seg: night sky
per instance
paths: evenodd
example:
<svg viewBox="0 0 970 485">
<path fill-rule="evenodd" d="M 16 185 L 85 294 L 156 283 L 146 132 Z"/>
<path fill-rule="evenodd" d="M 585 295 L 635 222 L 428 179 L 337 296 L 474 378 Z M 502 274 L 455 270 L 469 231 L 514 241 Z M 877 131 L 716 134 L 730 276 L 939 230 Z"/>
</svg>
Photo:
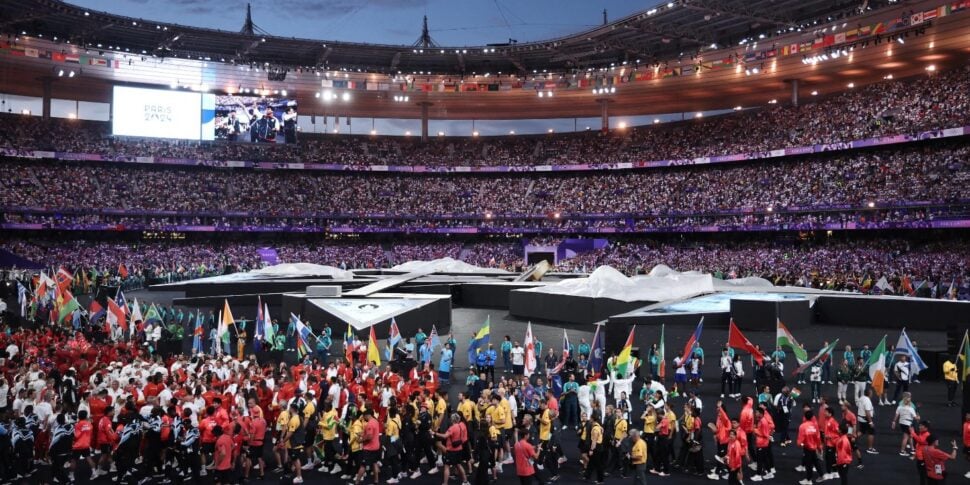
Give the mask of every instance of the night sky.
<svg viewBox="0 0 970 485">
<path fill-rule="evenodd" d="M 653 6 L 659 1 L 638 2 L 627 0 L 584 1 L 578 0 L 281 0 L 272 2 L 252 2 L 255 24 L 272 35 L 317 39 L 405 45 L 413 44 L 420 35 L 422 16 L 428 15 L 432 38 L 443 46 L 472 46 L 504 42 L 511 38 L 521 42 L 550 39 L 586 30 L 602 23 L 602 10 L 606 8 L 611 21 Z M 240 30 L 244 20 L 246 3 L 220 0 L 68 0 L 79 6 L 137 18 L 233 31 Z"/>
</svg>

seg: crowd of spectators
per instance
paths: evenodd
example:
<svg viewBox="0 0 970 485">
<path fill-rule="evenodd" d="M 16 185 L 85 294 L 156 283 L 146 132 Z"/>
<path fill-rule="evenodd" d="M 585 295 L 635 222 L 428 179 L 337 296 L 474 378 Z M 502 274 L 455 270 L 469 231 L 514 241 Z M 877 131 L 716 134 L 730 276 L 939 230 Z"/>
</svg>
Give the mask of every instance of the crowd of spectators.
<svg viewBox="0 0 970 485">
<path fill-rule="evenodd" d="M 22 207 L 82 211 L 89 215 L 107 208 L 134 211 L 174 211 L 184 216 L 209 216 L 206 225 L 220 225 L 223 221 L 211 217 L 233 213 L 238 222 L 240 214 L 263 218 L 286 215 L 286 227 L 307 225 L 306 217 L 375 214 L 424 217 L 440 217 L 455 214 L 496 215 L 599 214 L 695 214 L 744 209 L 820 208 L 835 205 L 862 207 L 871 202 L 883 208 L 909 202 L 950 202 L 967 198 L 965 189 L 970 183 L 970 144 L 938 141 L 893 148 L 827 154 L 776 161 L 576 175 L 451 176 L 322 174 L 318 172 L 229 170 L 106 165 L 66 162 L 11 161 L 0 165 L 0 208 Z M 198 217 L 189 217 L 187 224 L 202 224 Z"/>
<path fill-rule="evenodd" d="M 327 163 L 348 165 L 473 166 L 523 166 L 553 164 L 600 164 L 654 160 L 669 160 L 738 153 L 759 152 L 788 147 L 835 143 L 878 136 L 970 125 L 970 92 L 958 87 L 970 85 L 970 65 L 913 79 L 886 81 L 797 106 L 777 106 L 687 122 L 617 131 L 607 136 L 596 133 L 488 138 L 446 138 L 425 143 L 411 138 L 353 137 L 342 135 L 302 136 L 300 144 L 271 146 L 240 143 L 196 142 L 118 138 L 110 136 L 109 124 L 68 120 L 45 121 L 34 117 L 8 115 L 0 117 L 0 148 L 101 154 L 112 157 L 150 156 L 213 161 L 245 160 L 250 161 Z"/>
<path fill-rule="evenodd" d="M 761 237 L 704 239 L 690 238 L 672 242 L 668 239 L 615 238 L 604 248 L 585 252 L 558 262 L 555 271 L 589 272 L 602 265 L 612 266 L 629 275 L 644 274 L 660 263 L 680 271 L 699 271 L 711 273 L 720 278 L 763 277 L 776 284 L 847 290 L 871 289 L 884 276 L 897 294 L 904 285 L 902 279 L 908 278 L 913 292 L 923 292 L 921 296 L 948 297 L 952 286 L 962 299 L 970 296 L 970 242 L 952 237 L 918 240 L 911 237 L 881 238 L 875 237 L 800 241 L 765 235 Z M 19 238 L 0 241 L 0 248 L 48 267 L 64 266 L 72 270 L 96 269 L 100 274 L 115 275 L 119 265 L 124 264 L 128 271 L 149 279 L 178 279 L 260 268 L 265 264 L 256 250 L 266 247 L 275 249 L 280 263 L 306 262 L 331 265 L 347 269 L 387 267 L 409 261 L 453 257 L 481 267 L 495 267 L 515 271 L 523 267 L 523 241 L 519 239 L 480 240 L 440 242 L 414 240 L 382 244 L 369 241 L 278 241 L 263 243 L 240 241 L 158 241 L 118 242 Z M 392 248 L 393 260 L 386 257 L 384 247 Z"/>
</svg>

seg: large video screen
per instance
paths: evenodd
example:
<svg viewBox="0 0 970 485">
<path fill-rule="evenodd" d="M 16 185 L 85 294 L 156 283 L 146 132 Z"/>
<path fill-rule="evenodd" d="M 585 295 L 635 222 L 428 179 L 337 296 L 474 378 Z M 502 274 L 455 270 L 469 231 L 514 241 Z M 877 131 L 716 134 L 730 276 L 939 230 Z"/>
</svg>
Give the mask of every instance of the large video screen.
<svg viewBox="0 0 970 485">
<path fill-rule="evenodd" d="M 296 143 L 297 125 L 297 104 L 295 100 L 287 98 L 238 95 L 216 95 L 215 100 L 215 125 L 214 138 L 218 140 L 259 143 Z"/>
<path fill-rule="evenodd" d="M 123 86 L 114 86 L 112 112 L 113 134 L 121 136 L 151 137 L 193 140 L 211 139 L 211 135 L 207 137 L 202 131 L 204 113 L 201 93 L 169 90 L 146 89 Z"/>
</svg>

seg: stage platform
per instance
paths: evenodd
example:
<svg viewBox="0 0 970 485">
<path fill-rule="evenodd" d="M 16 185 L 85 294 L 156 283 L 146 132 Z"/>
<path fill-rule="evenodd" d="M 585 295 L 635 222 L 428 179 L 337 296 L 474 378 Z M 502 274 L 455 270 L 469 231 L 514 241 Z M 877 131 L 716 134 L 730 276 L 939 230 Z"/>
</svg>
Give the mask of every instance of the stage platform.
<svg viewBox="0 0 970 485">
<path fill-rule="evenodd" d="M 433 324 L 441 335 L 451 332 L 454 307 L 488 309 L 509 320 L 512 327 L 533 321 L 542 326 L 566 327 L 581 334 L 595 331 L 597 323 L 603 325 L 607 349 L 620 349 L 631 327 L 636 325 L 635 347 L 639 350 L 657 342 L 663 325 L 670 359 L 682 346 L 704 316 L 703 344 L 709 356 L 716 357 L 727 338 L 728 323 L 733 319 L 749 339 L 769 351 L 774 349 L 776 320 L 781 319 L 811 352 L 819 350 L 825 341 L 837 338 L 853 347 L 873 346 L 885 335 L 898 336 L 898 330 L 905 327 L 913 340 L 918 339 L 928 365 L 936 365 L 944 352 L 954 352 L 964 331 L 970 326 L 970 302 L 862 295 L 805 288 L 739 284 L 734 280 L 715 282 L 716 290 L 682 294 L 679 298 L 661 301 L 613 299 L 611 285 L 595 296 L 547 292 L 556 283 L 577 279 L 584 275 L 548 273 L 541 282 L 516 282 L 514 273 L 411 273 L 383 270 L 360 270 L 334 277 L 277 277 L 209 279 L 153 286 L 151 291 L 174 295 L 173 304 L 217 313 L 227 299 L 237 319 L 254 320 L 258 298 L 269 305 L 271 315 L 285 328 L 290 312 L 299 315 L 316 329 L 327 323 L 335 336 L 341 336 L 349 324 L 362 338 L 372 325 L 379 340 L 388 336 L 391 317 L 395 320 L 404 336 L 414 335 L 419 327 L 427 334 Z M 306 288 L 317 285 L 340 286 L 343 295 L 338 298 L 307 297 Z M 458 341 L 466 341 L 465 329 Z"/>
</svg>

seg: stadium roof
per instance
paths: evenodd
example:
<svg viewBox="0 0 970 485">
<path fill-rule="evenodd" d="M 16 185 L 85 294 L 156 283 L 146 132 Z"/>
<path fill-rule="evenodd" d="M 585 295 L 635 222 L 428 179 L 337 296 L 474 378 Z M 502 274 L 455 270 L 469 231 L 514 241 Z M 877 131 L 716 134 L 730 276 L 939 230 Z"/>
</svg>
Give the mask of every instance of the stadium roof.
<svg viewBox="0 0 970 485">
<path fill-rule="evenodd" d="M 937 8 L 950 9 L 951 0 L 910 0 L 841 20 L 824 21 L 811 28 L 783 33 L 783 25 L 770 24 L 775 36 L 739 43 L 768 24 L 754 7 L 772 5 L 771 19 L 800 18 L 845 2 L 805 0 L 798 3 L 786 0 L 681 0 L 672 7 L 643 12 L 594 30 L 554 41 L 494 47 L 495 53 L 465 47 L 469 54 L 456 56 L 453 48 L 416 54 L 418 47 L 368 45 L 265 37 L 150 22 L 93 12 L 52 0 L 6 0 L 0 3 L 0 46 L 0 92 L 29 96 L 44 96 L 41 78 L 54 78 L 49 96 L 71 100 L 109 102 L 113 85 L 125 84 L 184 89 L 190 84 L 230 94 L 284 91 L 297 100 L 301 114 L 373 118 L 420 118 L 426 108 L 430 119 L 473 120 L 599 117 L 607 104 L 610 117 L 704 111 L 788 102 L 795 79 L 803 100 L 815 94 L 823 96 L 891 78 L 901 78 L 966 65 L 970 52 L 970 0 L 936 18 Z M 616 60 L 621 44 L 624 56 L 639 53 L 669 60 L 621 64 L 554 74 L 532 66 L 565 66 Z M 269 77 L 283 58 L 301 62 L 313 58 L 311 64 L 330 63 L 327 71 L 298 66 L 281 80 Z M 395 67 L 405 75 L 360 72 L 339 64 L 355 57 L 366 65 Z M 731 44 L 679 57 L 680 49 L 689 43 L 696 49 L 711 38 L 736 37 Z M 462 58 L 466 69 L 492 69 L 490 78 L 481 72 L 459 76 L 448 74 Z M 498 66 L 514 66 L 513 61 L 529 73 L 496 75 Z M 590 53 L 589 46 L 610 39 L 608 52 Z M 328 89 L 346 96 L 346 100 L 325 101 Z M 617 88 L 605 96 L 592 91 L 597 85 Z M 643 33 L 646 24 L 660 33 Z M 18 50 L 15 56 L 4 55 L 4 49 Z M 232 59 L 247 59 L 251 62 L 232 64 Z M 640 43 L 642 52 L 628 47 Z M 78 77 L 66 74 L 80 68 Z M 481 88 L 469 93 L 464 86 Z"/>
<path fill-rule="evenodd" d="M 240 64 L 269 64 L 286 68 L 350 69 L 381 73 L 409 72 L 413 71 L 455 75 L 490 72 L 525 73 L 536 71 L 564 72 L 638 60 L 647 63 L 694 55 L 708 49 L 736 45 L 743 39 L 771 36 L 858 14 L 860 2 L 853 0 L 675 0 L 592 29 L 559 38 L 535 42 L 479 46 L 385 45 L 282 37 L 259 32 L 251 23 L 238 33 L 163 23 L 93 11 L 56 0 L 6 0 L 0 4 L 0 26 L 10 30 L 47 34 L 77 45 L 111 45 L 168 57 L 225 59 Z M 867 1 L 870 8 L 890 4 L 888 0 Z"/>
</svg>

